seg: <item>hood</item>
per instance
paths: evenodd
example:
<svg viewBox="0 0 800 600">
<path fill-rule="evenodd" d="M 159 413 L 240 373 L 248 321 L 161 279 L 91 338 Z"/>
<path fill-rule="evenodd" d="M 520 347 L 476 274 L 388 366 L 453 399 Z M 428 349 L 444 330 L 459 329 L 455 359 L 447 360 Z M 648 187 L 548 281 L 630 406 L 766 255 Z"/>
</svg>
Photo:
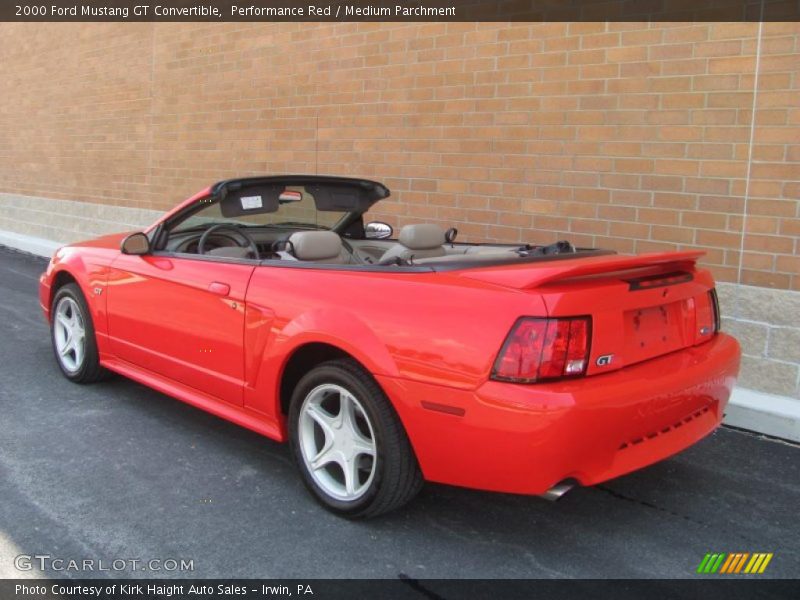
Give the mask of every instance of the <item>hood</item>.
<svg viewBox="0 0 800 600">
<path fill-rule="evenodd" d="M 99 248 L 119 250 L 123 239 L 135 231 L 128 231 L 125 232 L 110 234 L 89 240 L 74 243 L 66 245 L 66 247 L 82 247 Z"/>
</svg>

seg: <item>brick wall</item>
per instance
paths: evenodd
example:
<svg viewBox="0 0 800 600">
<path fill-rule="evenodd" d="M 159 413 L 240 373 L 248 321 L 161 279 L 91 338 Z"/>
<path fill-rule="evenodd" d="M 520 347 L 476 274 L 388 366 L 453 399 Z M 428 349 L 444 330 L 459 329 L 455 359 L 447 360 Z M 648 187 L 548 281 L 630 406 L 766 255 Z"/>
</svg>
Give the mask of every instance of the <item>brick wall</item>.
<svg viewBox="0 0 800 600">
<path fill-rule="evenodd" d="M 417 220 L 459 227 L 461 239 L 547 242 L 564 238 L 632 253 L 694 246 L 707 250 L 706 262 L 720 280 L 800 291 L 800 23 L 678 23 L 412 24 L 394 23 L 274 24 L 7 24 L 0 50 L 4 87 L 0 118 L 0 192 L 163 210 L 217 178 L 258 173 L 313 172 L 372 177 L 385 181 L 395 194 L 375 215 L 397 225 Z"/>
</svg>

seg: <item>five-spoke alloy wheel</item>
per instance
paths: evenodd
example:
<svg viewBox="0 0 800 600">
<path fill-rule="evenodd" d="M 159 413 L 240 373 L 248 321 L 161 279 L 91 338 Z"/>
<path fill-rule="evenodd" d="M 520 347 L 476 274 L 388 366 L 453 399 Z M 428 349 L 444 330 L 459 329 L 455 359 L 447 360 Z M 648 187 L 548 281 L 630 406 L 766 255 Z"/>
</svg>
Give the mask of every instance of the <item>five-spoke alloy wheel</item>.
<svg viewBox="0 0 800 600">
<path fill-rule="evenodd" d="M 54 340 L 57 357 L 63 369 L 71 373 L 78 371 L 82 365 L 85 357 L 85 343 L 86 331 L 82 316 L 75 300 L 68 296 L 63 296 L 55 307 L 54 320 Z"/>
<path fill-rule="evenodd" d="M 99 365 L 99 357 L 91 315 L 82 292 L 77 284 L 70 283 L 60 287 L 56 292 L 51 305 L 51 337 L 56 360 L 63 374 L 69 379 L 77 383 L 88 383 L 104 379 L 109 373 Z"/>
<path fill-rule="evenodd" d="M 351 518 L 373 516 L 392 510 L 409 501 L 420 490 L 422 477 L 410 443 L 393 407 L 377 383 L 363 367 L 351 359 L 341 359 L 327 362 L 315 367 L 300 380 L 293 393 L 289 413 L 290 439 L 294 456 L 306 484 L 318 500 L 328 509 Z"/>
<path fill-rule="evenodd" d="M 356 500 L 367 491 L 375 473 L 376 446 L 373 429 L 368 417 L 358 400 L 343 387 L 333 384 L 322 384 L 311 391 L 306 397 L 301 409 L 299 429 L 299 442 L 305 464 L 317 484 L 329 495 L 343 501 Z"/>
</svg>

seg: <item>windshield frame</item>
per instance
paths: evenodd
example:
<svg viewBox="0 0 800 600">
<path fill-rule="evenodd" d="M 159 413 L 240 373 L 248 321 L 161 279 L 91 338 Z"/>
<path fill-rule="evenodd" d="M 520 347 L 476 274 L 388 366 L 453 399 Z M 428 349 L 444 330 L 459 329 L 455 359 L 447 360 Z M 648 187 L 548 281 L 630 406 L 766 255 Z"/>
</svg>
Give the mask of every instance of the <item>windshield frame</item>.
<svg viewBox="0 0 800 600">
<path fill-rule="evenodd" d="M 200 210 L 204 204 L 221 200 L 231 191 L 237 191 L 260 185 L 277 184 L 303 186 L 308 185 L 349 187 L 360 194 L 351 210 L 345 211 L 340 220 L 330 227 L 330 230 L 342 235 L 344 231 L 358 221 L 375 203 L 390 196 L 391 192 L 385 185 L 373 180 L 323 175 L 307 175 L 293 174 L 291 175 L 263 176 L 222 180 L 189 199 L 168 213 L 146 232 L 154 249 L 162 249 L 166 246 L 168 235 L 176 226 Z"/>
<path fill-rule="evenodd" d="M 169 220 L 168 230 L 172 233 L 181 233 L 193 231 L 201 231 L 212 225 L 222 223 L 238 228 L 259 228 L 289 230 L 333 230 L 350 213 L 342 211 L 321 211 L 313 207 L 316 217 L 320 214 L 333 214 L 338 215 L 331 223 L 327 224 L 316 222 L 293 220 L 291 215 L 284 215 L 286 221 L 270 222 L 259 222 L 255 219 L 262 217 L 269 219 L 273 215 L 279 216 L 282 203 L 277 211 L 255 213 L 251 215 L 243 215 L 227 217 L 220 212 L 206 218 L 206 220 L 185 226 L 191 219 L 206 210 L 216 207 L 220 207 L 221 197 L 214 198 L 209 196 L 198 200 L 191 211 L 182 212 L 174 218 Z M 253 221 L 243 220 L 251 217 Z"/>
</svg>

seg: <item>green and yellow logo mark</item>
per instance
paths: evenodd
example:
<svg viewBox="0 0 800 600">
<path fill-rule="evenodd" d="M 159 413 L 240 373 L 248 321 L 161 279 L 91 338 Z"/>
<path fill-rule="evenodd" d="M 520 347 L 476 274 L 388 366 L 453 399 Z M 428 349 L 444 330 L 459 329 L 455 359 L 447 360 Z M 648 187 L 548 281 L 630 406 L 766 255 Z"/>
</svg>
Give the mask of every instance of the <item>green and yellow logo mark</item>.
<svg viewBox="0 0 800 600">
<path fill-rule="evenodd" d="M 704 574 L 762 574 L 773 557 L 773 553 L 707 553 L 697 568 L 696 572 Z"/>
</svg>

